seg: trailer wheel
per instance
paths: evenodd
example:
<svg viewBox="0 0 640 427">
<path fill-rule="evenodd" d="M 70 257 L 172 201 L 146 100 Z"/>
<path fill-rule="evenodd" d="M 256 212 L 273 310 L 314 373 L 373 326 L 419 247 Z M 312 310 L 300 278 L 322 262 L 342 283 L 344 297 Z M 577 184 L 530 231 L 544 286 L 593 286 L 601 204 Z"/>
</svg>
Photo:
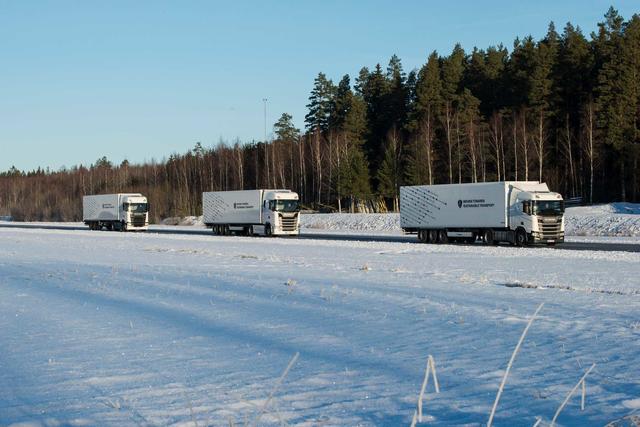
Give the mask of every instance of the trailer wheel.
<svg viewBox="0 0 640 427">
<path fill-rule="evenodd" d="M 483 232 L 483 237 L 484 243 L 488 245 L 492 245 L 495 244 L 494 235 L 494 234 L 493 230 L 489 229 L 488 229 Z"/>
<path fill-rule="evenodd" d="M 521 247 L 526 245 L 527 241 L 527 239 L 526 232 L 522 229 L 520 228 L 516 230 L 515 237 L 515 246 Z"/>
<path fill-rule="evenodd" d="M 437 230 L 435 230 L 431 229 L 433 230 L 428 230 L 428 239 L 427 239 L 429 243 L 438 243 L 438 234 Z"/>
<path fill-rule="evenodd" d="M 427 243 L 426 242 L 425 230 L 418 230 L 418 238 L 419 242 L 423 243 Z"/>
<path fill-rule="evenodd" d="M 272 229 L 270 224 L 268 222 L 265 226 L 264 230 L 265 236 L 270 237 L 272 237 Z"/>
<path fill-rule="evenodd" d="M 248 226 L 250 227 L 246 228 L 246 235 L 248 236 L 252 236 L 254 235 L 254 231 L 253 226 Z"/>
<path fill-rule="evenodd" d="M 445 244 L 449 242 L 448 236 L 447 235 L 447 231 L 444 229 L 440 230 L 438 230 L 438 237 L 437 239 L 438 243 Z"/>
</svg>

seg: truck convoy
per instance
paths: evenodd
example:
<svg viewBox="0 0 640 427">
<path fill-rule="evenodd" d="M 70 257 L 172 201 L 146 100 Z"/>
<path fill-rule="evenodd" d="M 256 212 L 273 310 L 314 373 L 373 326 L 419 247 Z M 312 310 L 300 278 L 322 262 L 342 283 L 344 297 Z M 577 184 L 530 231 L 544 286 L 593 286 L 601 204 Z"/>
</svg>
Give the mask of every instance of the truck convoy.
<svg viewBox="0 0 640 427">
<path fill-rule="evenodd" d="M 138 193 L 93 195 L 83 197 L 83 222 L 92 230 L 100 230 L 104 228 L 108 230 L 125 231 L 143 231 L 148 229 L 149 222 L 148 217 L 149 205 L 146 197 Z"/>
<path fill-rule="evenodd" d="M 260 189 L 258 190 L 231 191 L 203 192 L 203 221 L 207 227 L 211 227 L 214 233 L 220 235 L 237 234 L 252 235 L 256 234 L 268 236 L 285 235 L 299 235 L 299 202 L 298 194 L 289 190 Z"/>
<path fill-rule="evenodd" d="M 551 245 L 564 241 L 564 202 L 561 195 L 550 191 L 545 183 L 533 181 L 504 182 L 413 186 L 400 187 L 400 221 L 402 229 L 409 233 L 417 233 L 420 241 L 426 243 L 466 242 L 471 244 L 480 238 L 487 244 L 506 242 L 519 246 L 537 243 L 545 243 Z"/>
</svg>

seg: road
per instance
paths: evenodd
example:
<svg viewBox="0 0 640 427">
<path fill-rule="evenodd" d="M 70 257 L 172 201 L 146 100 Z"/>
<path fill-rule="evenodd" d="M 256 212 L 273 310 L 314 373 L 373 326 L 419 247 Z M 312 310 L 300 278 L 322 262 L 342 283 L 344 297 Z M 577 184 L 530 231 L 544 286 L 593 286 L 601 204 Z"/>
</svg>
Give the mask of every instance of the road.
<svg viewBox="0 0 640 427">
<path fill-rule="evenodd" d="M 398 235 L 354 234 L 334 232 L 324 232 L 308 231 L 303 229 L 298 239 L 327 240 L 352 241 L 375 242 L 419 243 L 415 235 Z M 640 252 L 640 244 L 610 242 L 566 242 L 550 248 L 557 250 L 564 250 L 622 252 Z M 63 230 L 79 230 L 88 231 L 87 227 L 83 225 L 57 224 L 18 223 L 0 222 L 0 227 L 36 229 Z M 149 233 L 164 234 L 179 234 L 212 235 L 211 231 L 207 229 L 197 228 L 189 229 L 155 226 L 151 226 Z"/>
</svg>

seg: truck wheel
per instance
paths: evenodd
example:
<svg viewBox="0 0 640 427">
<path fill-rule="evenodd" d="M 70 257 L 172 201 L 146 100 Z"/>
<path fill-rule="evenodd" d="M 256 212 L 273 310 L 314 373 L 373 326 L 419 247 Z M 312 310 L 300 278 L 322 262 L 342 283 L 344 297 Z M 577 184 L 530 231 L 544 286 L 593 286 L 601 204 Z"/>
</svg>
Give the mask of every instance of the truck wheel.
<svg viewBox="0 0 640 427">
<path fill-rule="evenodd" d="M 268 222 L 265 226 L 264 230 L 265 236 L 270 237 L 272 237 L 272 231 L 271 226 Z"/>
<path fill-rule="evenodd" d="M 424 243 L 426 243 L 425 231 L 423 230 L 418 230 L 418 238 L 419 242 Z"/>
<path fill-rule="evenodd" d="M 483 236 L 484 243 L 488 245 L 492 245 L 495 243 L 494 239 L 494 235 L 493 230 L 492 230 L 489 229 L 484 231 Z"/>
<path fill-rule="evenodd" d="M 254 235 L 254 231 L 253 226 L 249 226 L 246 230 L 246 235 L 248 236 L 252 236 Z"/>
<path fill-rule="evenodd" d="M 446 230 L 442 229 L 444 230 L 438 230 L 438 243 L 445 244 L 449 241 Z"/>
<path fill-rule="evenodd" d="M 526 233 L 523 229 L 519 229 L 516 231 L 515 238 L 515 246 L 521 247 L 525 246 L 527 242 L 527 238 Z"/>
<path fill-rule="evenodd" d="M 437 230 L 428 230 L 428 242 L 431 243 L 438 243 L 438 235 Z"/>
</svg>

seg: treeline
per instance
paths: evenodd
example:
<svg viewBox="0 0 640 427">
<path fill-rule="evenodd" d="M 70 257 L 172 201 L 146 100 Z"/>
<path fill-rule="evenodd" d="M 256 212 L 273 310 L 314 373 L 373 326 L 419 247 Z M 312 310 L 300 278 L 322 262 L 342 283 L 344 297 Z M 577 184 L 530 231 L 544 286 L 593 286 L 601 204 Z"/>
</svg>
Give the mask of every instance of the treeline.
<svg viewBox="0 0 640 427">
<path fill-rule="evenodd" d="M 335 83 L 320 72 L 316 78 L 308 101 L 304 132 L 295 128 L 291 115 L 284 113 L 274 125 L 272 141 L 225 144 L 207 148 L 198 143 L 189 153 L 175 154 L 160 163 L 112 165 L 105 157 L 89 167 L 78 166 L 68 170 L 23 172 L 13 169 L 0 175 L 0 212 L 25 220 L 77 220 L 81 218 L 81 195 L 107 192 L 139 191 L 149 196 L 155 220 L 167 217 L 200 214 L 202 191 L 258 188 L 291 188 L 298 192 L 304 205 L 315 208 L 361 210 L 397 209 L 399 185 L 516 180 L 542 180 L 567 197 L 580 196 L 587 202 L 640 201 L 638 166 L 640 155 L 640 15 L 626 21 L 612 7 L 588 39 L 579 28 L 568 23 L 559 34 L 551 23 L 545 37 L 536 41 L 531 36 L 515 40 L 510 51 L 502 45 L 466 52 L 457 44 L 447 57 L 431 52 L 422 68 L 405 72 L 399 58 L 394 55 L 386 67 L 362 68 L 353 82 L 348 74 Z"/>
</svg>

